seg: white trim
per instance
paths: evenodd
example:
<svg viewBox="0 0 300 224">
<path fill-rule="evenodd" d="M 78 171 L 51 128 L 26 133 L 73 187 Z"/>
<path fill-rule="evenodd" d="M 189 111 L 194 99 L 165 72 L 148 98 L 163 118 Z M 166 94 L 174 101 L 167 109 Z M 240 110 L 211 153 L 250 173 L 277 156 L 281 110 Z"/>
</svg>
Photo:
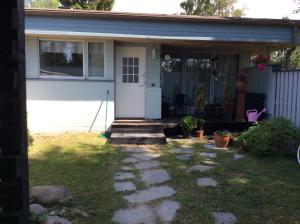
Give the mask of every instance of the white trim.
<svg viewBox="0 0 300 224">
<path fill-rule="evenodd" d="M 108 74 L 108 56 L 109 58 L 108 51 L 108 44 L 106 40 L 81 40 L 62 38 L 52 37 L 46 38 L 38 38 L 38 69 L 39 73 L 38 74 L 38 78 L 41 79 L 48 79 L 69 80 L 83 80 L 100 81 L 107 80 Z M 55 75 L 51 76 L 45 75 L 41 75 L 40 68 L 40 41 L 52 41 L 71 42 L 75 42 L 82 43 L 83 47 L 83 59 L 82 76 L 78 77 L 74 76 L 63 76 Z M 88 45 L 90 42 L 95 43 L 103 43 L 104 65 L 104 76 L 102 77 L 90 77 L 89 74 L 89 69 L 88 62 L 89 64 L 88 51 Z"/>
<path fill-rule="evenodd" d="M 87 40 L 86 43 L 86 62 L 85 60 L 86 64 L 87 74 L 86 79 L 91 80 L 106 80 L 107 76 L 106 72 L 107 62 L 107 50 L 106 52 L 107 46 L 107 42 L 103 40 L 102 41 L 92 40 Z M 90 77 L 89 74 L 89 67 L 88 44 L 91 43 L 103 43 L 104 65 L 104 76 L 102 77 Z"/>
<path fill-rule="evenodd" d="M 177 40 L 198 41 L 218 41 L 229 42 L 233 41 L 246 42 L 253 42 L 253 38 L 245 39 L 241 40 L 236 38 L 232 38 L 228 40 L 216 40 L 215 38 L 211 37 L 197 37 L 175 36 L 168 36 L 148 35 L 144 35 L 126 34 L 104 33 L 81 32 L 51 31 L 45 31 L 26 29 L 24 34 L 39 35 L 45 35 L 62 36 L 60 35 L 67 36 L 89 37 L 95 37 L 116 38 L 133 38 L 138 39 L 159 40 Z M 271 43 L 284 43 L 274 39 L 273 40 L 269 40 L 266 42 Z"/>
</svg>

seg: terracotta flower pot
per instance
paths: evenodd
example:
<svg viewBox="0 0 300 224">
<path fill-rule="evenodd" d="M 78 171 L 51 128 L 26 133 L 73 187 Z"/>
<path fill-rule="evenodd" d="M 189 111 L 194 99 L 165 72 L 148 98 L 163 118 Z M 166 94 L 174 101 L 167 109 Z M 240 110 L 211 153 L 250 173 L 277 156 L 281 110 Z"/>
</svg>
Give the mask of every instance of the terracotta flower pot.
<svg viewBox="0 0 300 224">
<path fill-rule="evenodd" d="M 230 140 L 230 135 L 219 135 L 215 133 L 214 135 L 214 139 L 216 146 L 220 147 L 221 148 L 227 148 L 228 145 Z"/>
<path fill-rule="evenodd" d="M 205 139 L 204 138 L 204 130 L 200 130 L 196 131 L 196 137 L 200 139 L 201 140 Z"/>
</svg>

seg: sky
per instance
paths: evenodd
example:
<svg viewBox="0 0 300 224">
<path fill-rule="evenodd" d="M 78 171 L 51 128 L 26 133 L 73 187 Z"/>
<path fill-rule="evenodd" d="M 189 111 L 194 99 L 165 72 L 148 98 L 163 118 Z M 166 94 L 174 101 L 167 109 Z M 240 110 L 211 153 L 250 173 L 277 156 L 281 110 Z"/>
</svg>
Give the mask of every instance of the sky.
<svg viewBox="0 0 300 224">
<path fill-rule="evenodd" d="M 246 6 L 246 17 L 261 18 L 275 18 L 280 19 L 287 16 L 291 19 L 300 19 L 300 14 L 294 14 L 293 11 L 296 7 L 295 0 L 238 0 L 237 7 L 241 7 Z M 156 13 L 169 14 L 181 13 L 180 3 L 184 0 L 116 0 L 113 11 L 130 12 Z"/>
</svg>

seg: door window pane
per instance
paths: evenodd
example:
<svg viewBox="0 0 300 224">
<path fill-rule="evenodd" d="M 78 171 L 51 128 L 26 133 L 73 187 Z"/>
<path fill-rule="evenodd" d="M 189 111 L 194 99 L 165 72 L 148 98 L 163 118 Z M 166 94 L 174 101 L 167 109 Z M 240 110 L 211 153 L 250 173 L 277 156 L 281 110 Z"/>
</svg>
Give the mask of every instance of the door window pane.
<svg viewBox="0 0 300 224">
<path fill-rule="evenodd" d="M 139 81 L 139 76 L 138 75 L 134 75 L 134 83 L 138 83 Z"/>
<path fill-rule="evenodd" d="M 139 81 L 139 58 L 129 57 L 123 57 L 122 60 L 122 73 L 123 77 L 122 79 L 123 83 L 138 83 Z"/>
<path fill-rule="evenodd" d="M 104 77 L 104 43 L 101 43 L 92 42 L 88 43 L 88 52 L 89 58 L 88 62 L 89 66 L 89 77 Z"/>
<path fill-rule="evenodd" d="M 40 43 L 40 76 L 52 76 L 73 77 L 83 77 L 83 44 L 79 42 L 59 41 L 46 41 L 42 40 Z"/>
</svg>

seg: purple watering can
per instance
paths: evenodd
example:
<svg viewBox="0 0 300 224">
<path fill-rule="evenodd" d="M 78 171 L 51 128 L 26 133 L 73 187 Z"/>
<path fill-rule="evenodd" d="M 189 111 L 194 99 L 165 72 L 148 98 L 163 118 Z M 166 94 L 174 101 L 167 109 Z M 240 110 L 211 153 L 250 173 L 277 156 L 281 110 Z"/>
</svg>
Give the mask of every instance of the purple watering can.
<svg viewBox="0 0 300 224">
<path fill-rule="evenodd" d="M 248 122 L 256 122 L 262 113 L 266 112 L 267 110 L 265 107 L 259 114 L 258 111 L 256 109 L 248 110 L 246 113 L 246 114 L 248 118 Z"/>
</svg>

